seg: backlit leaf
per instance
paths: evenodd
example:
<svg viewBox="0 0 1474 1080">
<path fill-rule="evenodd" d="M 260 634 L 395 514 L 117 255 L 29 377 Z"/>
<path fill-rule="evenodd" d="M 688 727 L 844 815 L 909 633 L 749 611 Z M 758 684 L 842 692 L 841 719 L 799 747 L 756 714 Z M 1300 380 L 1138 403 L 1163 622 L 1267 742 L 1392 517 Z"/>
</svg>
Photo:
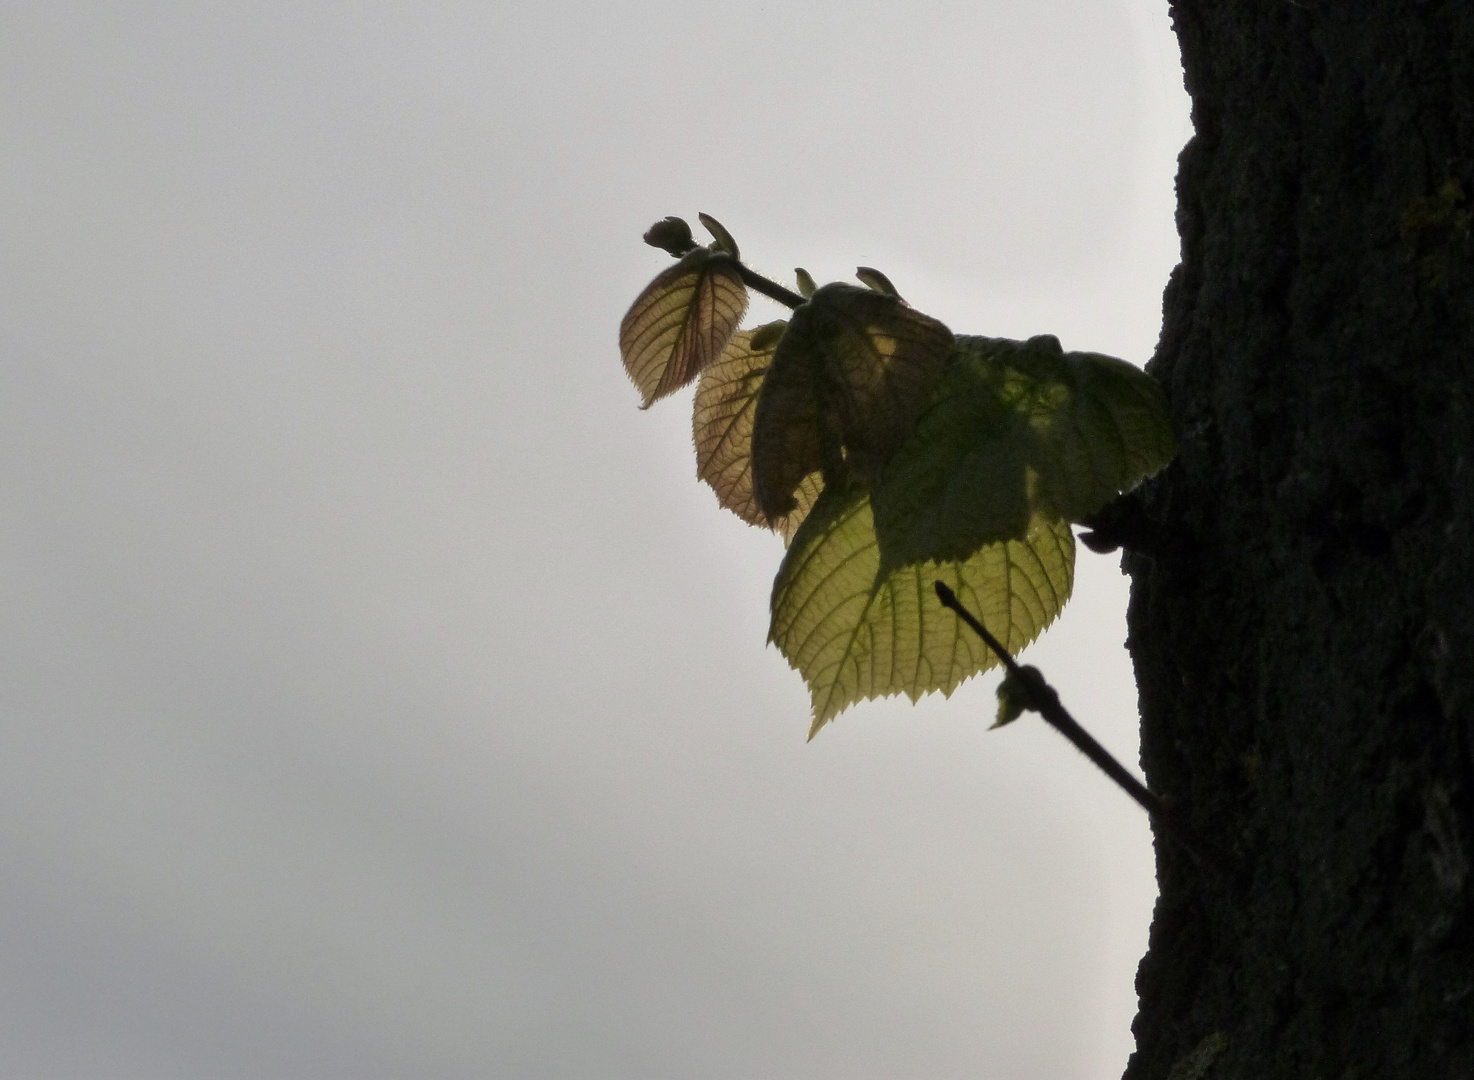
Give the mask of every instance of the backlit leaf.
<svg viewBox="0 0 1474 1080">
<path fill-rule="evenodd" d="M 943 324 L 908 307 L 895 296 L 834 282 L 819 289 L 795 311 L 772 359 L 771 372 L 760 394 L 753 435 L 754 487 L 760 509 L 773 519 L 791 512 L 797 486 L 818 469 L 827 483 L 847 483 L 850 477 L 872 478 L 909 431 L 945 368 L 953 336 Z"/>
<path fill-rule="evenodd" d="M 945 376 L 908 439 L 891 458 L 873 488 L 875 523 L 887 568 L 936 559 L 962 559 L 983 545 L 1024 537 L 1039 514 L 1068 522 L 1081 520 L 1167 463 L 1176 449 L 1162 391 L 1153 379 L 1124 361 L 1096 354 L 1063 353 L 1056 338 L 1043 336 L 1025 342 L 977 337 L 957 337 Z"/>
<path fill-rule="evenodd" d="M 782 322 L 735 334 L 719 359 L 702 372 L 696 388 L 693 422 L 698 478 L 713 488 L 721 505 L 751 524 L 774 528 L 788 542 L 823 487 L 817 471 L 802 479 L 796 492 L 796 506 L 785 515 L 771 521 L 759 508 L 753 488 L 752 471 L 752 435 L 758 395 L 783 328 Z"/>
<path fill-rule="evenodd" d="M 750 438 L 752 486 L 758 512 L 766 521 L 780 521 L 793 514 L 799 504 L 799 490 L 814 473 L 823 473 L 828 462 L 831 476 L 838 451 L 837 438 L 826 435 L 826 418 L 832 428 L 832 418 L 824 411 L 820 393 L 818 357 L 800 339 L 796 345 L 791 321 L 773 352 L 755 404 Z"/>
<path fill-rule="evenodd" d="M 861 484 L 826 488 L 794 537 L 774 584 L 769 638 L 809 684 L 813 706 L 811 737 L 840 711 L 859 700 L 904 693 L 913 700 L 933 690 L 949 695 L 961 681 L 998 663 L 988 648 L 939 603 L 932 584 L 942 579 L 1012 653 L 1024 648 L 1055 618 L 1069 596 L 1073 584 L 1074 544 L 1069 524 L 1037 516 L 1022 538 L 984 546 L 963 560 L 932 562 L 883 572 L 866 489 Z"/>
<path fill-rule="evenodd" d="M 862 475 L 873 477 L 908 434 L 944 369 L 954 336 L 945 325 L 913 309 L 893 295 L 834 282 L 819 289 L 808 303 L 794 312 L 789 333 L 799 345 L 822 356 L 827 407 L 835 413 L 848 464 Z"/>
<path fill-rule="evenodd" d="M 778 320 L 755 328 L 748 343 L 750 350 L 771 353 L 786 330 L 787 324 L 786 320 Z"/>
<path fill-rule="evenodd" d="M 747 305 L 747 292 L 734 262 L 725 256 L 715 256 L 710 249 L 696 248 L 657 276 L 635 301 L 620 324 L 620 346 L 627 373 L 642 395 L 642 409 L 691 382 L 706 366 L 716 360 L 738 326 Z"/>
</svg>

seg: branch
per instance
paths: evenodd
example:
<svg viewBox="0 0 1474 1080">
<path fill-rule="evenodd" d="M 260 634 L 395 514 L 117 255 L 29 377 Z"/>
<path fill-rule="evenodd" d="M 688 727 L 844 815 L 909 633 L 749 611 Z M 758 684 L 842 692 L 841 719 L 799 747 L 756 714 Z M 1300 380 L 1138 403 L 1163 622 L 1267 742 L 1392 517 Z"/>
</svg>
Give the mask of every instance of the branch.
<svg viewBox="0 0 1474 1080">
<path fill-rule="evenodd" d="M 1205 848 L 1191 838 L 1162 801 L 1148 790 L 1076 721 L 1062 705 L 1056 692 L 1043 680 L 1024 670 L 1004 647 L 960 602 L 953 591 L 941 581 L 935 581 L 934 587 L 940 602 L 953 611 L 987 644 L 1027 696 L 1026 706 L 1036 711 L 1130 796 L 1174 839 L 1202 866 L 1223 869 L 1223 860 L 1215 854 L 1210 856 Z"/>
<path fill-rule="evenodd" d="M 727 253 L 717 252 L 712 255 L 712 262 L 725 261 L 730 262 L 737 270 L 744 284 L 756 291 L 791 309 L 795 309 L 806 302 L 805 298 L 751 269 Z"/>
</svg>

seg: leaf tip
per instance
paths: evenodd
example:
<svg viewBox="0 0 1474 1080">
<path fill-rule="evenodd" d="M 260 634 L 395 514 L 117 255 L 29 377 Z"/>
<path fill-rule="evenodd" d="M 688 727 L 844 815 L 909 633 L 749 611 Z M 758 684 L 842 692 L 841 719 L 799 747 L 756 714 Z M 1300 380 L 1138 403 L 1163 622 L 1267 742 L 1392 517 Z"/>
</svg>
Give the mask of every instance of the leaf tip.
<svg viewBox="0 0 1474 1080">
<path fill-rule="evenodd" d="M 1046 684 L 1038 669 L 1030 665 L 1019 668 L 1023 675 L 1021 680 L 1010 671 L 1000 683 L 996 692 L 998 707 L 996 719 L 988 730 L 993 730 L 1007 725 L 1018 719 L 1024 711 L 1034 708 L 1034 698 Z M 1034 683 L 1032 687 L 1025 684 L 1025 680 Z"/>
<path fill-rule="evenodd" d="M 901 299 L 900 295 L 888 277 L 880 271 L 871 267 L 861 266 L 856 268 L 855 277 L 873 291 Z"/>
<path fill-rule="evenodd" d="M 715 242 L 713 246 L 716 250 L 723 251 L 734 259 L 740 259 L 738 246 L 728 230 L 713 217 L 703 212 L 697 215 L 702 224 L 714 238 Z"/>
</svg>

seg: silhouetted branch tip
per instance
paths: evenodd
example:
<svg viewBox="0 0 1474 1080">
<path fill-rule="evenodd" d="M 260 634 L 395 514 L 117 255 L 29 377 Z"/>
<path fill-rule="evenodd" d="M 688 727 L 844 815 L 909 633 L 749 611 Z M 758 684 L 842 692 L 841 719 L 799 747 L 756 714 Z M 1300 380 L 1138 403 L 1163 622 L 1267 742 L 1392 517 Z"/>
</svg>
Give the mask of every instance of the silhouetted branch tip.
<svg viewBox="0 0 1474 1080">
<path fill-rule="evenodd" d="M 1164 804 L 1127 770 L 1073 718 L 1037 669 L 1021 667 L 994 636 L 960 602 L 951 588 L 941 581 L 935 581 L 934 588 L 941 604 L 955 612 L 994 652 L 1008 671 L 1000 696 L 999 726 L 1015 718 L 1024 707 L 1037 712 L 1109 777 L 1139 805 L 1202 866 L 1223 869 L 1224 859 L 1207 853 L 1207 849 L 1192 839 Z"/>
</svg>

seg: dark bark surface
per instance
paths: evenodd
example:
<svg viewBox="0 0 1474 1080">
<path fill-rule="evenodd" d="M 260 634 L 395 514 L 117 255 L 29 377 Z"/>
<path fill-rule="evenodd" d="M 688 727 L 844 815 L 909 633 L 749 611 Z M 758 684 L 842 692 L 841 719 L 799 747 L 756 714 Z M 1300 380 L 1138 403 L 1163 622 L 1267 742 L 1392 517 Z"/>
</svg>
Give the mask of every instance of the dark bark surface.
<svg viewBox="0 0 1474 1080">
<path fill-rule="evenodd" d="M 1197 133 L 1181 155 L 1178 189 L 1183 261 L 1166 290 L 1163 338 L 1150 369 L 1166 387 L 1182 445 L 1178 461 L 1141 493 L 1150 539 L 1125 559 L 1133 578 L 1129 639 L 1141 693 L 1144 765 L 1151 787 L 1232 864 L 1227 874 L 1205 872 L 1159 835 L 1160 898 L 1138 980 L 1141 1004 L 1128 1080 L 1375 1078 L 1474 1079 L 1474 399 L 1474 292 L 1470 209 L 1474 202 L 1474 3 L 1188 0 L 1173 5 Z"/>
</svg>

